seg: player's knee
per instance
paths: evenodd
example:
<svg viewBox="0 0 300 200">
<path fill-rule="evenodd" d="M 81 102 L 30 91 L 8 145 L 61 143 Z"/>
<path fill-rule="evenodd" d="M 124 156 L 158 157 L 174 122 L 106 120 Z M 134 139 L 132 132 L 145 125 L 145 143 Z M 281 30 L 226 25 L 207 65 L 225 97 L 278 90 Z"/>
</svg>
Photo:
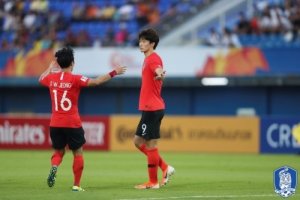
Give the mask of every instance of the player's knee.
<svg viewBox="0 0 300 200">
<path fill-rule="evenodd" d="M 83 154 L 83 150 L 81 146 L 80 148 L 73 150 L 72 151 L 74 156 L 81 155 Z"/>
<path fill-rule="evenodd" d="M 134 137 L 133 140 L 134 145 L 138 148 L 143 144 L 144 144 L 144 141 L 138 137 Z"/>
</svg>

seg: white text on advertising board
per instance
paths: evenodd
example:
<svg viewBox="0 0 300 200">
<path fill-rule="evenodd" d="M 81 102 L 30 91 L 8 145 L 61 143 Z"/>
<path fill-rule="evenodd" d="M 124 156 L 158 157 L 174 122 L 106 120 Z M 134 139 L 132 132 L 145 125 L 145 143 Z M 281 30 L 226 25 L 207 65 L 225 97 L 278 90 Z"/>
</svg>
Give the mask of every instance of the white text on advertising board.
<svg viewBox="0 0 300 200">
<path fill-rule="evenodd" d="M 270 147 L 274 148 L 293 147 L 300 148 L 300 144 L 298 144 L 292 135 L 291 131 L 292 129 L 288 124 L 284 124 L 274 123 L 270 125 L 267 130 L 266 137 L 267 141 L 270 146 Z"/>
<path fill-rule="evenodd" d="M 4 121 L 4 123 L 0 125 L 0 144 L 42 144 L 44 143 L 46 138 L 45 137 L 44 129 L 42 125 L 30 125 L 26 123 L 22 124 L 14 125 L 16 124 L 10 124 L 9 121 Z"/>
<path fill-rule="evenodd" d="M 103 145 L 104 143 L 105 128 L 105 124 L 101 122 L 83 122 L 82 124 L 85 131 L 86 144 L 94 146 L 97 145 Z"/>
</svg>

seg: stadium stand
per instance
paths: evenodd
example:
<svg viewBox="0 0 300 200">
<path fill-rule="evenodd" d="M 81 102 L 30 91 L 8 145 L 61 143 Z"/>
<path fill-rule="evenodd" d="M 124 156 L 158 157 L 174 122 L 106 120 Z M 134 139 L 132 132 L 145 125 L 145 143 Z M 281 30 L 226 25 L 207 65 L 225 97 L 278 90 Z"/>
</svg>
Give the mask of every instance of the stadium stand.
<svg viewBox="0 0 300 200">
<path fill-rule="evenodd" d="M 102 0 L 89 1 L 77 0 L 54 0 L 50 1 L 44 0 L 6 1 L 0 0 L 0 24 L 1 28 L 0 39 L 0 49 L 17 51 L 23 48 L 31 48 L 34 41 L 42 41 L 45 48 L 58 44 L 84 47 L 99 46 L 136 46 L 136 35 L 143 26 L 154 26 L 163 36 L 175 27 L 187 21 L 210 5 L 219 1 L 207 0 L 114 0 L 110 1 Z M 198 29 L 198 39 L 201 45 L 226 46 L 231 39 L 231 46 L 255 46 L 267 48 L 282 47 L 296 48 L 300 47 L 300 39 L 299 35 L 300 29 L 300 4 L 298 0 L 248 0 L 246 6 L 227 13 L 220 13 L 224 22 L 214 21 Z"/>
<path fill-rule="evenodd" d="M 136 44 L 135 38 L 140 28 L 149 25 L 153 26 L 159 23 L 165 24 L 169 18 L 176 14 L 182 16 L 192 12 L 193 8 L 198 7 L 206 2 L 202 0 L 193 0 L 189 1 L 183 0 L 175 0 L 171 1 L 165 0 L 114 0 L 110 1 L 104 0 L 87 1 L 79 0 L 40 0 L 10 1 L 0 0 L 0 24 L 1 28 L 0 39 L 0 50 L 19 50 L 23 48 L 30 48 L 35 41 L 43 40 L 46 48 L 60 42 L 64 45 L 79 46 L 132 46 Z"/>
<path fill-rule="evenodd" d="M 213 23 L 208 26 L 209 30 L 199 30 L 199 36 L 205 44 L 213 46 L 226 46 L 228 42 L 228 30 L 231 36 L 234 35 L 233 38 L 237 36 L 240 44 L 244 46 L 255 46 L 265 48 L 282 48 L 280 47 L 296 48 L 300 48 L 300 28 L 299 24 L 300 20 L 300 1 L 294 0 L 253 0 L 250 5 L 248 4 L 247 8 L 241 8 L 230 13 L 226 13 L 224 27 L 226 27 L 223 31 L 221 28 L 220 23 Z M 235 39 L 233 39 L 232 46 L 240 46 L 235 44 Z"/>
</svg>

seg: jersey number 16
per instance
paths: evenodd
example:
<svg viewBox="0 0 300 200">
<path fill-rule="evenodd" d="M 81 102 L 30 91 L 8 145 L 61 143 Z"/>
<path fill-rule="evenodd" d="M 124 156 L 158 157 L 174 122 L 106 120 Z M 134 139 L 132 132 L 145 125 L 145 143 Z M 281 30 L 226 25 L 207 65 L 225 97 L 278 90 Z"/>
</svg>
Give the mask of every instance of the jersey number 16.
<svg viewBox="0 0 300 200">
<path fill-rule="evenodd" d="M 67 91 L 64 91 L 62 97 L 60 101 L 58 99 L 57 94 L 57 90 L 53 90 L 54 97 L 55 111 L 58 111 L 58 101 L 59 103 L 59 104 L 62 110 L 67 111 L 69 111 L 71 109 L 72 103 L 70 99 L 66 97 L 67 93 Z"/>
</svg>

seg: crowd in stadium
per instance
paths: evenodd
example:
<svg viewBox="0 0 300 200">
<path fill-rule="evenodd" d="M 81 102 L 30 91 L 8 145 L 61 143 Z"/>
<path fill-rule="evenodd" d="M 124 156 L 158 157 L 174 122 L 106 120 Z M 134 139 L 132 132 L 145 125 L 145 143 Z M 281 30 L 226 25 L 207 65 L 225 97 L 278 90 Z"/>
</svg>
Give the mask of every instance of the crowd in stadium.
<svg viewBox="0 0 300 200">
<path fill-rule="evenodd" d="M 239 18 L 235 22 L 231 28 L 228 27 L 219 32 L 214 28 L 210 28 L 210 33 L 205 43 L 212 46 L 232 46 L 237 47 L 241 45 L 239 38 L 244 38 L 243 36 L 247 35 L 266 36 L 275 36 L 274 39 L 276 39 L 276 36 L 281 36 L 285 42 L 291 42 L 299 39 L 300 33 L 300 0 L 279 0 L 275 1 L 261 0 L 255 2 L 253 6 L 253 11 L 249 11 L 245 12 L 241 11 L 236 17 Z"/>
<path fill-rule="evenodd" d="M 197 3 L 202 2 L 201 0 L 181 0 L 173 1 L 151 0 L 133 0 L 105 1 L 101 0 L 93 1 L 62 1 L 56 0 L 52 1 L 44 0 L 18 0 L 14 1 L 8 0 L 0 0 L 0 25 L 1 29 L 0 38 L 0 50 L 17 50 L 31 48 L 35 41 L 39 41 L 44 49 L 57 44 L 70 45 L 74 47 L 111 46 L 132 46 L 136 45 L 136 35 L 140 28 L 148 24 L 153 25 L 160 23 L 160 19 L 166 15 L 175 16 L 180 10 L 189 9 Z M 258 0 L 254 1 L 253 12 L 240 12 L 233 26 L 229 26 L 225 28 L 215 27 L 211 28 L 209 36 L 205 40 L 205 44 L 213 46 L 232 46 L 236 47 L 241 46 L 240 38 L 244 35 L 267 35 L 274 34 L 282 36 L 284 40 L 289 42 L 299 38 L 300 26 L 300 0 Z"/>
<path fill-rule="evenodd" d="M 2 50 L 7 50 L 24 48 L 36 41 L 42 41 L 46 48 L 57 42 L 61 42 L 65 45 L 78 46 L 90 46 L 97 45 L 100 41 L 100 45 L 105 46 L 128 45 L 131 35 L 133 31 L 137 32 L 138 28 L 150 23 L 158 23 L 160 15 L 157 8 L 158 1 L 154 0 L 144 1 L 135 0 L 113 1 L 59 1 L 37 0 L 24 1 L 20 0 L 12 1 L 0 0 L 0 23 L 2 31 L 0 35 L 1 47 Z M 99 33 L 92 33 L 91 30 L 102 24 L 101 28 L 96 30 Z M 85 30 L 86 25 L 79 27 L 83 24 L 97 25 Z M 136 24 L 136 27 L 128 30 L 127 24 Z M 92 23 L 98 21 L 102 23 Z"/>
</svg>

